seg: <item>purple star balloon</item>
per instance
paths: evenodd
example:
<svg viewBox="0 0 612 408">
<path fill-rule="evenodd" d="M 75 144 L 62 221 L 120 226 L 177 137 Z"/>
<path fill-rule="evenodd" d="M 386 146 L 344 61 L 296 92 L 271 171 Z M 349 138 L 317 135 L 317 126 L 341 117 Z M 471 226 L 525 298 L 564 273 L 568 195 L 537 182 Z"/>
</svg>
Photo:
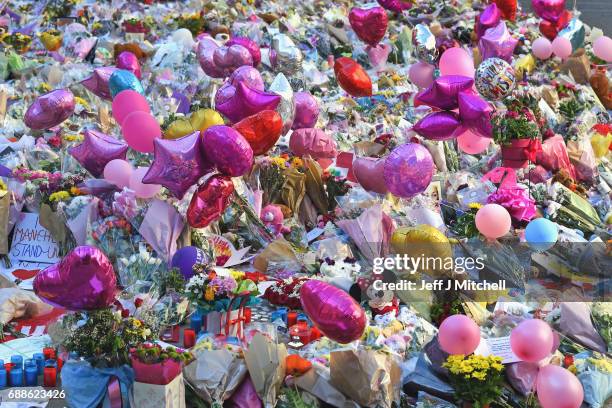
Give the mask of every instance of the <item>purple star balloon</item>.
<svg viewBox="0 0 612 408">
<path fill-rule="evenodd" d="M 492 133 L 491 116 L 493 112 L 493 107 L 478 95 L 470 92 L 461 92 L 458 97 L 459 101 L 459 115 L 463 126 L 471 129 L 484 137 L 492 137 Z"/>
<path fill-rule="evenodd" d="M 81 82 L 81 84 L 96 95 L 104 99 L 108 100 L 112 99 L 110 90 L 109 86 L 109 82 L 110 76 L 119 68 L 113 67 L 101 67 L 95 69 L 92 75 Z"/>
<path fill-rule="evenodd" d="M 154 160 L 148 171 L 143 179 L 143 184 L 158 184 L 162 185 L 172 192 L 177 198 L 182 199 L 184 195 L 190 187 L 197 183 L 198 180 L 211 169 L 204 158 L 200 140 L 200 132 L 195 132 L 187 136 L 173 140 L 167 140 L 158 138 L 154 140 Z"/>
<path fill-rule="evenodd" d="M 226 101 L 216 106 L 217 110 L 228 118 L 231 122 L 235 123 L 247 117 L 265 110 L 276 110 L 281 100 L 281 95 L 273 94 L 251 88 L 241 81 L 236 86 L 236 92 Z"/>
<path fill-rule="evenodd" d="M 85 130 L 84 135 L 84 141 L 79 145 L 69 149 L 69 153 L 86 169 L 95 177 L 100 177 L 103 173 L 105 165 L 112 160 L 119 159 L 125 160 L 128 147 L 125 143 L 101 132 L 93 130 Z"/>
<path fill-rule="evenodd" d="M 490 58 L 499 58 L 511 63 L 513 53 L 518 41 L 518 40 L 511 36 L 504 21 L 501 21 L 498 25 L 487 30 L 485 34 L 479 41 L 479 48 L 483 61 Z"/>
<path fill-rule="evenodd" d="M 458 101 L 457 97 L 459 92 L 471 89 L 474 84 L 474 80 L 469 77 L 454 75 L 446 75 L 436 79 L 432 85 L 421 93 L 417 98 L 424 104 L 444 110 L 451 110 L 458 107 Z"/>
<path fill-rule="evenodd" d="M 451 139 L 456 137 L 456 130 L 460 127 L 461 123 L 457 114 L 453 112 L 435 112 L 426 116 L 420 120 L 414 125 L 413 130 L 428 140 L 434 140 L 438 141 Z"/>
<path fill-rule="evenodd" d="M 478 22 L 476 29 L 478 38 L 482 37 L 485 33 L 487 29 L 492 28 L 498 25 L 501 20 L 501 13 L 499 9 L 495 3 L 493 3 L 483 10 L 483 12 L 479 15 Z"/>
</svg>

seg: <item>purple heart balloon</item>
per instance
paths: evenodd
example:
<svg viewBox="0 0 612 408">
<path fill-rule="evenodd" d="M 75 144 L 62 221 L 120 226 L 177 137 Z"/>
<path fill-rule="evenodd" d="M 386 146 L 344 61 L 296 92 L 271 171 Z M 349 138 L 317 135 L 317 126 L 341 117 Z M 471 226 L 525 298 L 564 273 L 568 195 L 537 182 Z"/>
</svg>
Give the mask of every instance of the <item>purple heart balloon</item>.
<svg viewBox="0 0 612 408">
<path fill-rule="evenodd" d="M 498 25 L 487 30 L 485 34 L 479 41 L 479 48 L 483 61 L 490 58 L 499 58 L 511 63 L 514 50 L 518 42 L 518 40 L 511 36 L 504 21 L 501 21 Z"/>
<path fill-rule="evenodd" d="M 127 51 L 122 51 L 117 58 L 116 64 L 117 68 L 129 71 L 133 73 L 140 80 L 142 77 L 140 65 L 138 59 L 134 53 Z"/>
<path fill-rule="evenodd" d="M 71 116 L 75 108 L 75 101 L 73 93 L 67 89 L 58 89 L 41 96 L 32 103 L 26 112 L 24 118 L 24 122 L 30 129 L 41 130 L 48 129 L 58 125 Z"/>
<path fill-rule="evenodd" d="M 168 189 L 177 199 L 182 199 L 184 195 L 190 187 L 197 183 L 203 175 L 212 170 L 212 167 L 205 161 L 200 141 L 200 132 L 198 131 L 184 137 L 173 140 L 168 140 L 157 138 L 154 141 L 154 160 L 142 181 L 145 184 L 157 184 L 162 185 Z"/>
<path fill-rule="evenodd" d="M 219 172 L 226 176 L 237 177 L 241 176 L 250 171 L 253 165 L 253 151 L 249 143 L 238 131 L 230 127 L 222 125 L 217 125 L 209 128 L 203 133 L 201 141 L 204 155 L 208 162 L 215 166 Z"/>
<path fill-rule="evenodd" d="M 492 131 L 491 116 L 494 110 L 492 106 L 478 95 L 470 92 L 461 92 L 459 95 L 459 115 L 463 126 L 471 129 L 476 132 L 481 136 L 486 137 L 492 137 Z"/>
<path fill-rule="evenodd" d="M 451 139 L 455 137 L 457 129 L 460 127 L 461 123 L 457 114 L 445 111 L 446 112 L 435 112 L 428 115 L 421 119 L 414 125 L 413 130 L 428 140 L 434 140 L 438 141 Z"/>
<path fill-rule="evenodd" d="M 261 51 L 259 45 L 254 41 L 246 37 L 232 37 L 225 45 L 227 46 L 238 45 L 242 46 L 248 50 L 251 55 L 253 62 L 253 66 L 256 67 L 260 64 L 261 60 Z"/>
<path fill-rule="evenodd" d="M 247 117 L 255 114 L 264 110 L 275 110 L 279 104 L 281 99 L 280 95 L 268 93 L 251 88 L 243 82 L 237 85 L 234 94 L 227 100 L 216 106 L 216 110 L 226 116 L 231 122 L 236 123 Z"/>
<path fill-rule="evenodd" d="M 292 129 L 309 128 L 314 127 L 318 119 L 320 109 L 317 100 L 308 92 L 298 92 L 294 94 L 295 110 L 295 115 Z"/>
<path fill-rule="evenodd" d="M 501 20 L 501 13 L 495 2 L 486 7 L 483 11 L 479 16 L 476 30 L 478 38 L 482 37 L 485 33 L 487 29 L 497 26 Z"/>
<path fill-rule="evenodd" d="M 402 13 L 403 11 L 411 8 L 411 4 L 409 1 L 399 0 L 378 0 L 379 4 L 386 9 L 399 13 Z"/>
<path fill-rule="evenodd" d="M 433 176 L 435 168 L 432 157 L 428 150 L 422 145 L 414 143 L 407 143 L 396 147 L 385 160 L 383 175 L 388 189 L 391 193 L 399 197 L 409 198 L 426 190 Z"/>
<path fill-rule="evenodd" d="M 197 53 L 200 65 L 206 74 L 215 78 L 224 78 L 229 76 L 235 70 L 239 67 L 245 65 L 253 65 L 253 61 L 250 53 L 248 49 L 240 45 L 223 46 L 219 46 L 213 39 L 204 37 L 198 44 Z"/>
<path fill-rule="evenodd" d="M 418 98 L 424 104 L 444 110 L 451 110 L 458 107 L 458 93 L 472 88 L 474 84 L 474 80 L 469 77 L 454 75 L 446 75 L 435 79 L 433 84 L 419 95 Z"/>
<path fill-rule="evenodd" d="M 111 92 L 109 86 L 109 82 L 111 75 L 119 68 L 113 67 L 102 67 L 94 69 L 93 75 L 83 81 L 80 83 L 93 93 L 98 96 L 104 99 L 110 100 L 112 99 Z"/>
<path fill-rule="evenodd" d="M 234 71 L 230 77 L 228 82 L 224 83 L 222 87 L 217 92 L 215 96 L 215 104 L 216 106 L 224 103 L 231 99 L 236 93 L 236 87 L 239 83 L 243 83 L 253 89 L 260 91 L 264 91 L 264 84 L 263 79 L 258 70 L 251 66 L 246 65 L 241 67 Z"/>
<path fill-rule="evenodd" d="M 91 246 L 79 246 L 72 250 L 58 263 L 42 270 L 34 278 L 33 287 L 35 294 L 48 303 L 71 310 L 95 310 L 110 306 L 115 299 L 117 281 L 112 265 L 104 253 L 98 248 Z"/>
<path fill-rule="evenodd" d="M 532 0 L 532 7 L 535 13 L 540 17 L 545 20 L 553 22 L 557 22 L 562 15 L 565 9 L 565 0 Z"/>
<path fill-rule="evenodd" d="M 109 161 L 119 159 L 125 160 L 128 148 L 127 144 L 110 136 L 95 130 L 85 130 L 84 135 L 84 141 L 79 145 L 69 149 L 69 153 L 87 170 L 95 177 L 100 177 L 103 173 L 104 168 Z"/>
</svg>

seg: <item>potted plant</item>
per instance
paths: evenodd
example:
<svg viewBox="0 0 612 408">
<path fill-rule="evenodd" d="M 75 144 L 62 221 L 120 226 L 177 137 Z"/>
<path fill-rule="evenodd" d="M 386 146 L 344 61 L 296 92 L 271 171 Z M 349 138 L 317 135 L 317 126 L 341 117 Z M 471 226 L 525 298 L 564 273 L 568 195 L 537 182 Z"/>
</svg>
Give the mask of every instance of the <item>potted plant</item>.
<svg viewBox="0 0 612 408">
<path fill-rule="evenodd" d="M 192 360 L 193 356 L 187 351 L 170 347 L 163 349 L 158 344 L 144 343 L 131 350 L 131 365 L 135 372 L 135 381 L 148 384 L 165 385 L 169 383 L 181 373 L 182 366 Z"/>
<path fill-rule="evenodd" d="M 500 113 L 495 115 L 492 120 L 493 124 L 493 137 L 496 143 L 501 144 L 503 165 L 504 167 L 519 168 L 525 168 L 529 162 L 535 162 L 538 151 L 541 150 L 541 136 L 539 122 L 530 108 L 524 107 L 511 106 L 506 112 Z"/>
<path fill-rule="evenodd" d="M 488 408 L 491 402 L 495 401 L 502 393 L 504 367 L 502 364 L 502 358 L 494 356 L 486 356 L 471 355 L 467 356 L 461 355 L 450 355 L 442 366 L 449 370 L 450 381 L 454 388 L 456 396 L 463 401 L 464 408 Z"/>
</svg>

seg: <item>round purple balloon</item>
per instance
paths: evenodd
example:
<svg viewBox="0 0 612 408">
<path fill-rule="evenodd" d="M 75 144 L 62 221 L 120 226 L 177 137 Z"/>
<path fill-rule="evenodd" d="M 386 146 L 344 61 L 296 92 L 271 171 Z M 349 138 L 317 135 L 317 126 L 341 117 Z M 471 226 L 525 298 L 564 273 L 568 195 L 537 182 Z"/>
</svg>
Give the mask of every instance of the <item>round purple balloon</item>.
<svg viewBox="0 0 612 408">
<path fill-rule="evenodd" d="M 179 249 L 174 255 L 171 262 L 171 267 L 179 269 L 185 280 L 189 280 L 194 275 L 193 266 L 196 264 L 205 264 L 209 262 L 209 259 L 205 252 L 199 248 L 192 246 L 188 246 Z"/>
<path fill-rule="evenodd" d="M 25 114 L 24 119 L 25 124 L 31 129 L 40 130 L 48 129 L 58 125 L 71 116 L 75 108 L 75 101 L 73 93 L 67 89 L 58 89 L 41 96 L 32 103 Z"/>
<path fill-rule="evenodd" d="M 293 129 L 308 128 L 313 128 L 317 121 L 320 111 L 320 109 L 317 100 L 308 92 L 298 92 L 294 94 L 295 108 L 295 115 L 292 127 Z"/>
<path fill-rule="evenodd" d="M 385 182 L 389 191 L 393 194 L 399 197 L 409 198 L 426 190 L 433 176 L 435 168 L 432 157 L 428 150 L 420 144 L 412 143 L 407 143 L 394 149 L 386 159 L 383 172 Z"/>
<path fill-rule="evenodd" d="M 219 172 L 226 176 L 237 177 L 241 176 L 250 171 L 253 165 L 253 151 L 249 143 L 239 132 L 232 128 L 224 125 L 219 125 L 208 128 L 202 135 L 202 146 L 204 151 L 204 155 L 208 162 L 215 166 Z"/>
<path fill-rule="evenodd" d="M 413 130 L 428 140 L 434 140 L 438 141 L 451 139 L 455 137 L 455 133 L 461 124 L 457 113 L 444 111 L 431 113 L 420 120 L 414 125 Z"/>
<path fill-rule="evenodd" d="M 259 45 L 254 41 L 246 37 L 233 37 L 224 45 L 229 46 L 236 45 L 240 45 L 247 49 L 251 55 L 253 62 L 253 66 L 257 67 L 261 61 L 261 51 Z"/>
<path fill-rule="evenodd" d="M 58 263 L 40 271 L 36 276 L 33 283 L 34 292 L 47 303 L 72 310 L 94 310 L 110 306 L 115 301 L 116 287 L 116 277 L 112 265 L 104 253 L 98 248 L 91 246 L 79 246 L 72 250 Z"/>
</svg>

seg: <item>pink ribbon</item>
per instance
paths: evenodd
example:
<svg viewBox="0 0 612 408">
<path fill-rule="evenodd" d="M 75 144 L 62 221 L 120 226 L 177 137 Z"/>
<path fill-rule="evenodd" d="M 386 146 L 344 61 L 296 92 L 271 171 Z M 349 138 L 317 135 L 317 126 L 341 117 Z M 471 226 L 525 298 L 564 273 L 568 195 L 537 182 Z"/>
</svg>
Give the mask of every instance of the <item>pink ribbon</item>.
<svg viewBox="0 0 612 408">
<path fill-rule="evenodd" d="M 121 391 L 119 380 L 116 376 L 111 376 L 108 383 L 107 390 L 111 408 L 122 408 L 123 406 Z"/>
</svg>

